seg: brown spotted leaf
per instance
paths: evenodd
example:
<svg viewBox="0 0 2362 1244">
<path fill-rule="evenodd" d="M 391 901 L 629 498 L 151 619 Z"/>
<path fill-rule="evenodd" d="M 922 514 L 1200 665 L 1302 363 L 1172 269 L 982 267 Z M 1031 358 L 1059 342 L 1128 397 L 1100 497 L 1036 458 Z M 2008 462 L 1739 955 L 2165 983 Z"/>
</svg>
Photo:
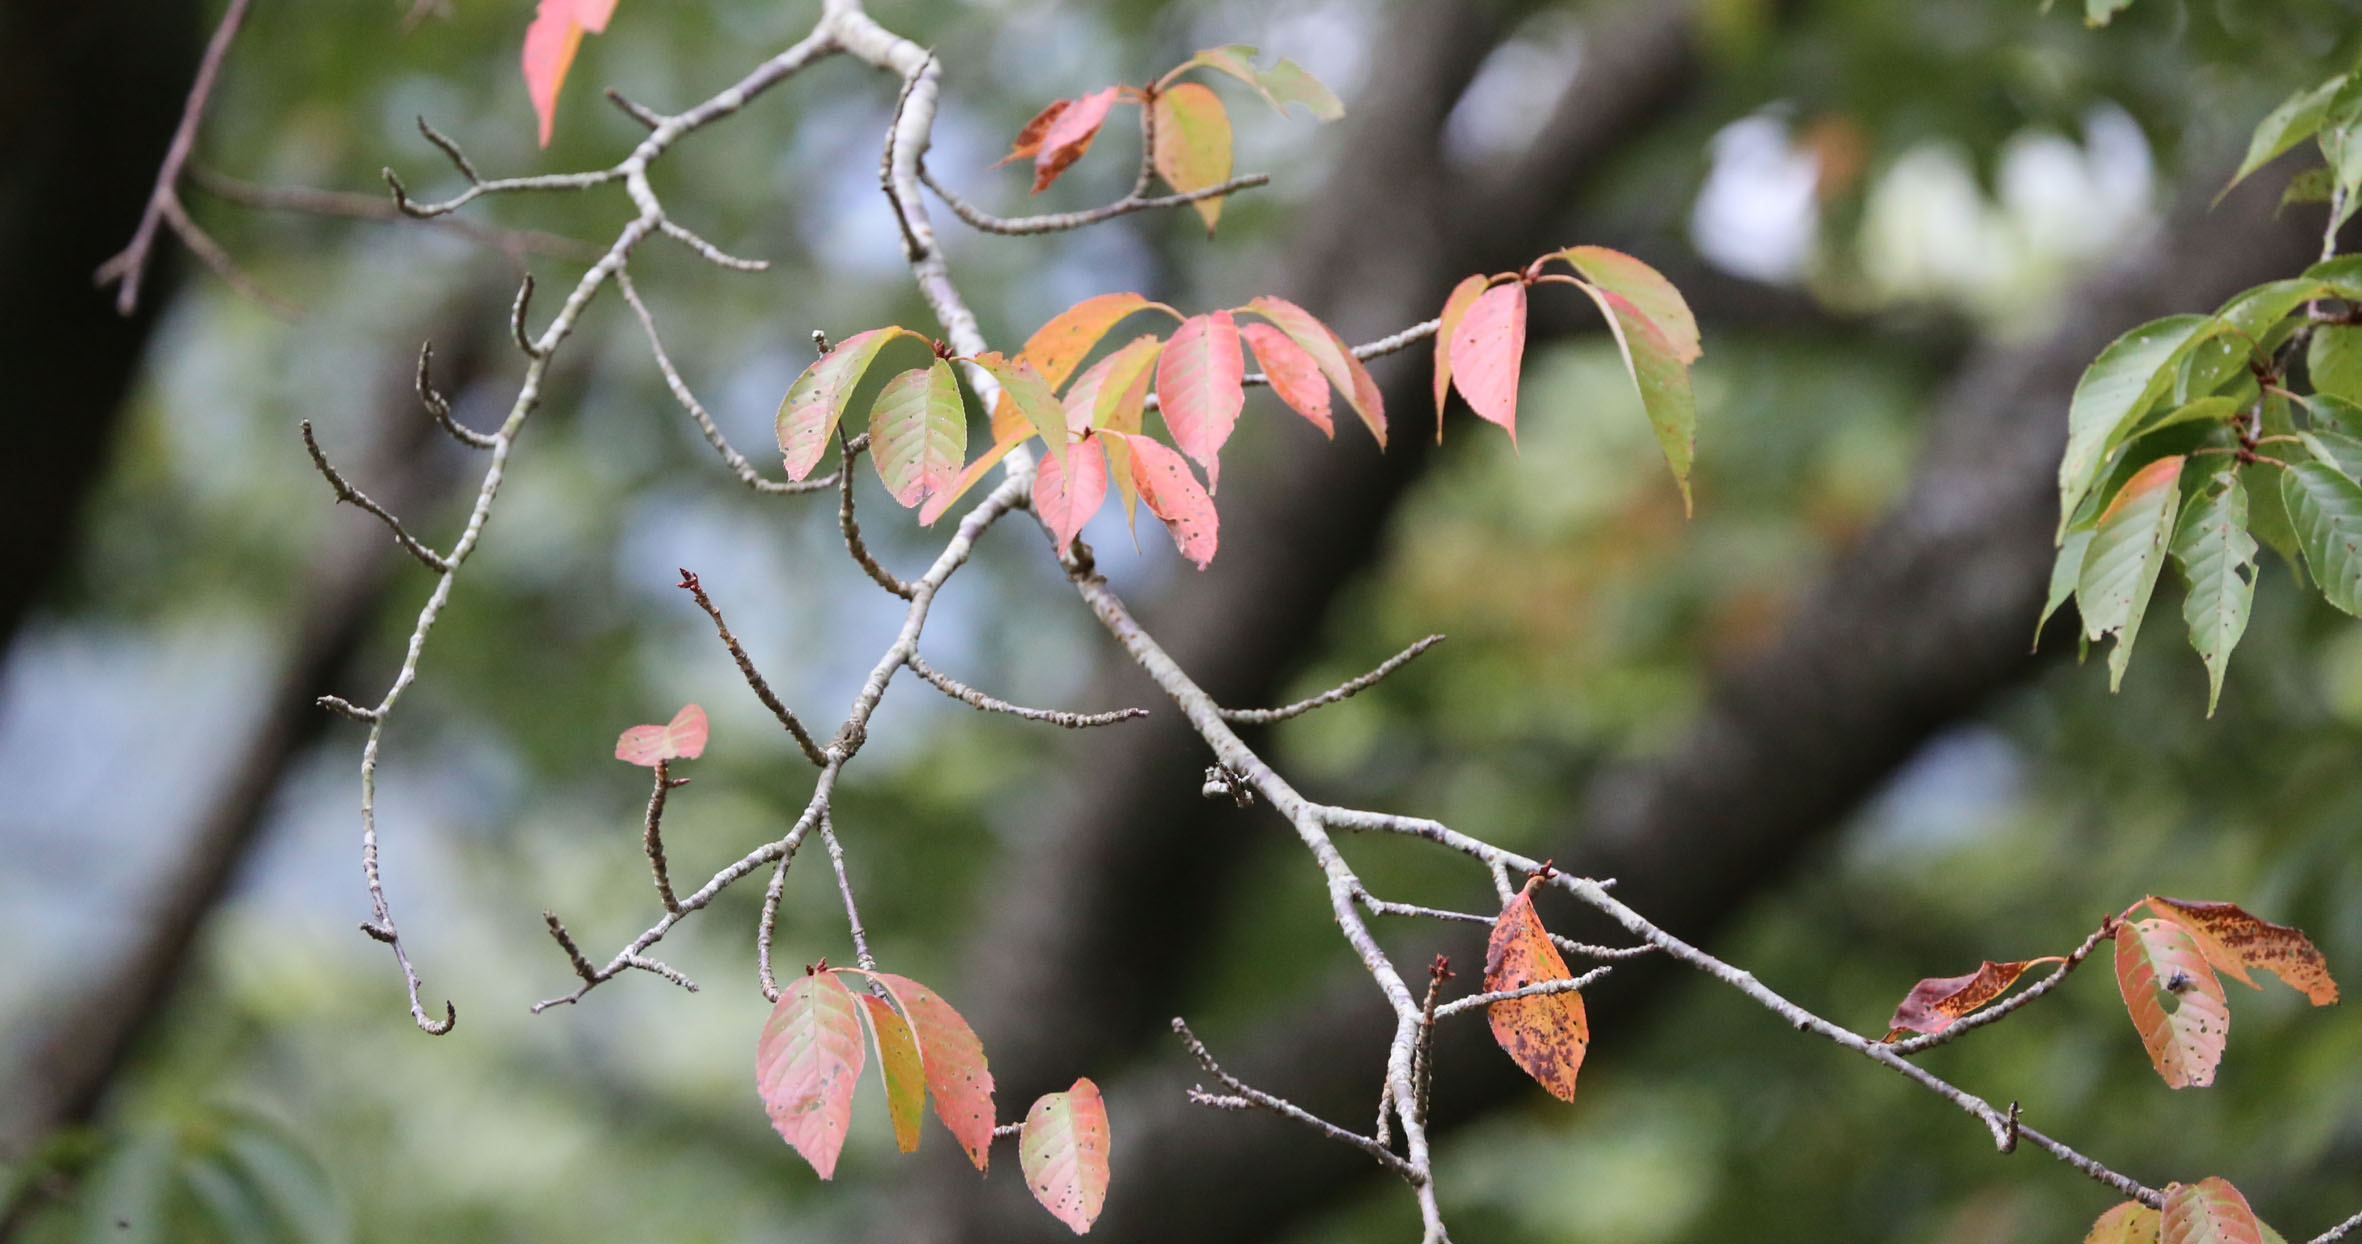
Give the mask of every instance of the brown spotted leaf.
<svg viewBox="0 0 2362 1244">
<path fill-rule="evenodd" d="M 1924 979 L 1914 987 L 1894 1012 L 1886 1040 L 1895 1041 L 1905 1032 L 1929 1035 L 1943 1031 L 1957 1020 L 1991 1002 L 2009 989 L 2027 969 L 2040 963 L 2059 961 L 2055 958 L 2001 963 L 1985 960 L 1977 971 L 1963 976 Z"/>
<path fill-rule="evenodd" d="M 2194 1184 L 2171 1183 L 2166 1187 L 2161 1232 L 2162 1244 L 2263 1244 L 2265 1230 L 2241 1192 L 2220 1177 L 2209 1177 Z"/>
<path fill-rule="evenodd" d="M 2158 1210 L 2134 1201 L 2127 1201 L 2111 1208 L 2098 1219 L 2087 1233 L 2084 1244 L 2160 1244 L 2162 1218 Z"/>
<path fill-rule="evenodd" d="M 1572 1102 L 1589 1038 L 1586 1014 L 1579 992 L 1568 991 L 1493 1002 L 1487 1010 L 1495 1040 L 1517 1065 L 1555 1096 Z M 1502 992 L 1572 977 L 1538 917 L 1530 897 L 1540 879 L 1537 875 L 1502 909 L 1489 939 L 1483 987 L 1486 993 Z"/>
<path fill-rule="evenodd" d="M 1208 494 L 1192 475 L 1184 457 L 1149 436 L 1107 432 L 1110 442 L 1122 441 L 1131 463 L 1136 494 L 1167 527 L 1180 553 L 1202 570 L 1209 564 L 1218 547 L 1218 517 Z"/>
<path fill-rule="evenodd" d="M 1111 87 L 1081 97 L 1049 117 L 1038 138 L 1038 149 L 1033 153 L 1035 174 L 1032 192 L 1038 193 L 1049 186 L 1068 167 L 1084 155 L 1118 97 L 1121 88 Z M 1026 141 L 1021 132 L 1020 146 Z"/>
<path fill-rule="evenodd" d="M 2122 998 L 2155 1068 L 2171 1089 L 2210 1084 L 2227 1040 L 2227 1010 L 2222 985 L 2186 928 L 2165 918 L 2120 922 L 2115 937 L 2115 968 Z"/>
<path fill-rule="evenodd" d="M 1103 1208 L 1110 1175 L 1110 1133 L 1104 1102 L 1095 1083 L 1081 1077 L 1066 1091 L 1043 1095 L 1029 1110 L 1019 1134 L 1021 1164 L 1030 1191 L 1042 1205 L 1079 1235 L 1087 1232 Z"/>
<path fill-rule="evenodd" d="M 2338 1001 L 2338 989 L 2319 950 L 2301 930 L 2265 921 L 2230 903 L 2182 900 L 2151 895 L 2145 900 L 2155 912 L 2187 930 L 2210 965 L 2251 987 L 2260 988 L 2246 970 L 2253 967 L 2269 971 L 2302 993 L 2317 1007 Z"/>
</svg>

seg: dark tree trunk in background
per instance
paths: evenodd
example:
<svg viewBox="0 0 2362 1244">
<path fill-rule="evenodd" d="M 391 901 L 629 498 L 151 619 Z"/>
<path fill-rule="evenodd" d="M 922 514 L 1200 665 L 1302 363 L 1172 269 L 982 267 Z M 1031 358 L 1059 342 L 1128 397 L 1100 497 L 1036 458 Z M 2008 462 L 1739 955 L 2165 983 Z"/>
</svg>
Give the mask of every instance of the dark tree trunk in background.
<svg viewBox="0 0 2362 1244">
<path fill-rule="evenodd" d="M 127 242 L 139 221 L 193 72 L 201 33 L 193 0 L 0 0 L 0 291 L 0 382 L 7 394 L 8 451 L 0 454 L 0 652 L 32 606 L 72 564 L 82 510 L 105 462 L 154 312 L 170 295 L 171 243 L 157 248 L 164 268 L 152 274 L 140 312 L 127 319 L 114 312 L 111 294 L 94 288 L 92 271 Z"/>
</svg>

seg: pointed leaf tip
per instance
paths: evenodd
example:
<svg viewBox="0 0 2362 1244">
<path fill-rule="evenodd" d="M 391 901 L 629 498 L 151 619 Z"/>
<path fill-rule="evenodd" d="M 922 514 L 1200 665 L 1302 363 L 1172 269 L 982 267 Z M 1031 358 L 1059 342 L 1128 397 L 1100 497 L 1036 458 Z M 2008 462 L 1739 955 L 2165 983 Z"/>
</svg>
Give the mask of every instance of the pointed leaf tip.
<svg viewBox="0 0 2362 1244">
<path fill-rule="evenodd" d="M 618 0 L 539 0 L 536 14 L 526 30 L 521 59 L 523 73 L 537 118 L 539 144 L 546 149 L 552 136 L 556 104 L 584 34 L 603 32 Z"/>
<path fill-rule="evenodd" d="M 1051 1214 L 1078 1234 L 1087 1233 L 1103 1208 L 1110 1176 L 1110 1133 L 1104 1102 L 1096 1085 L 1089 1078 L 1080 1078 L 1066 1091 L 1044 1095 L 1030 1107 L 1019 1134 L 1021 1164 L 1030 1191 Z"/>
<path fill-rule="evenodd" d="M 881 972 L 872 976 L 887 988 L 908 1018 L 921 1050 L 927 1087 L 937 1116 L 980 1172 L 987 1169 L 994 1127 L 993 1080 L 979 1039 L 961 1015 L 935 991 L 907 977 Z"/>
</svg>

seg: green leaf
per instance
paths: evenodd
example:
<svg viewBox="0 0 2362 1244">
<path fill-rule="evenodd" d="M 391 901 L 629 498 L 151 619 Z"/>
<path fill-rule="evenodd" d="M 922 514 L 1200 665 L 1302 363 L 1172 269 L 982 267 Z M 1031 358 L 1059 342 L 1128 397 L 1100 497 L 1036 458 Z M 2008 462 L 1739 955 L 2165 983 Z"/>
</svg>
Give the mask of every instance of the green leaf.
<svg viewBox="0 0 2362 1244">
<path fill-rule="evenodd" d="M 1045 443 L 1051 456 L 1063 465 L 1068 433 L 1064 412 L 1050 385 L 1029 361 L 1011 360 L 995 352 L 988 352 L 972 360 L 1000 382 L 1003 392 Z"/>
<path fill-rule="evenodd" d="M 906 371 L 890 380 L 881 391 L 870 418 L 871 455 L 881 481 L 899 504 L 909 508 L 953 486 L 961 471 L 967 448 L 967 416 L 951 363 L 939 358 L 928 367 Z"/>
<path fill-rule="evenodd" d="M 1702 351 L 1699 331 L 1694 316 L 1676 287 L 1653 267 L 1629 255 L 1601 246 L 1574 246 L 1559 252 L 1559 257 L 1594 284 L 1623 296 L 1651 320 L 1674 346 L 1677 360 L 1685 365 L 1696 362 Z"/>
<path fill-rule="evenodd" d="M 2298 536 L 2283 501 L 2280 485 L 2276 478 L 2257 479 L 2259 473 L 2275 475 L 2281 470 L 2263 462 L 2242 467 L 2242 476 L 2249 494 L 2250 506 L 2249 526 L 2251 534 L 2280 558 L 2289 569 L 2296 583 L 2301 586 L 2306 578 Z"/>
<path fill-rule="evenodd" d="M 2334 293 L 2333 286 L 2316 278 L 2291 278 L 2259 285 L 2231 298 L 2217 313 L 2218 327 L 2191 343 L 2178 384 L 2180 400 L 2209 395 L 2234 379 L 2249 375 L 2251 359 L 2268 354 L 2286 334 L 2281 331 L 2291 313 L 2304 303 Z"/>
<path fill-rule="evenodd" d="M 878 1056 L 891 1122 L 900 1152 L 914 1152 L 919 1143 L 920 1127 L 925 1105 L 925 1085 L 919 1041 L 907 1019 L 888 1000 L 869 993 L 855 994 L 868 1017 L 873 1051 Z"/>
<path fill-rule="evenodd" d="M 2254 591 L 2258 546 L 2248 532 L 2248 497 L 2234 469 L 2220 471 L 2187 505 L 2173 537 L 2172 552 L 2189 586 L 2182 610 L 2192 645 L 2209 671 L 2208 717 L 2215 711 L 2229 658 L 2247 626 Z"/>
<path fill-rule="evenodd" d="M 1693 505 L 1689 479 L 1694 454 L 1695 432 L 1695 404 L 1688 373 L 1677 344 L 1632 302 L 1614 291 L 1579 283 L 1604 312 L 1663 453 L 1677 481 L 1687 514 Z"/>
<path fill-rule="evenodd" d="M 2316 167 L 2301 171 L 2292 177 L 2284 191 L 2278 206 L 2282 209 L 2292 205 L 2330 202 L 2333 182 L 2331 170 L 2325 167 Z"/>
<path fill-rule="evenodd" d="M 2311 382 L 2317 393 L 2328 394 L 2349 403 L 2362 402 L 2362 326 L 2324 324 L 2316 326 L 2308 348 L 2307 363 Z M 2353 430 L 2362 432 L 2362 423 Z"/>
<path fill-rule="evenodd" d="M 2281 472 L 2281 498 L 2306 560 L 2325 600 L 2349 614 L 2362 615 L 2362 486 L 2325 462 L 2298 463 Z"/>
<path fill-rule="evenodd" d="M 2362 253 L 2340 255 L 2313 265 L 2302 274 L 2304 279 L 2318 280 L 2326 283 L 2337 297 L 2352 300 L 2362 300 Z"/>
<path fill-rule="evenodd" d="M 2260 167 L 2298 143 L 2312 136 L 2320 129 L 2331 100 L 2345 83 L 2347 77 L 2340 75 L 2316 86 L 2298 90 L 2265 116 L 2253 132 L 2247 155 L 2225 188 L 2226 192 Z"/>
<path fill-rule="evenodd" d="M 1233 129 L 1219 97 L 1209 88 L 1198 82 L 1182 82 L 1158 91 L 1153 104 L 1154 124 L 1152 162 L 1157 173 L 1174 192 L 1185 193 L 1221 184 L 1231 176 L 1233 161 Z M 1210 236 L 1215 230 L 1223 205 L 1222 197 L 1211 197 L 1191 203 L 1204 222 Z"/>
<path fill-rule="evenodd" d="M 2056 610 L 2074 595 L 2083 562 L 2093 534 L 2089 528 L 2071 530 L 2060 544 L 2051 574 L 2046 601 L 2037 623 L 2034 645 L 2038 647 L 2041 633 Z"/>
<path fill-rule="evenodd" d="M 2109 658 L 2111 691 L 2118 688 L 2158 577 L 2165 562 L 2179 507 L 2179 477 L 2185 458 L 2174 456 L 2158 459 L 2132 476 L 2098 519 L 2078 580 L 2077 599 L 2088 639 L 2095 641 L 2113 634 L 2116 641 Z"/>
<path fill-rule="evenodd" d="M 1251 87 L 1284 116 L 1288 103 L 1302 103 L 1319 123 L 1333 121 L 1344 116 L 1344 108 L 1335 95 L 1318 79 L 1291 60 L 1284 59 L 1268 70 L 1259 70 L 1251 63 L 1258 50 L 1250 45 L 1237 44 L 1202 50 L 1169 72 L 1156 85 L 1160 91 L 1182 74 L 1201 67 L 1224 73 Z"/>
<path fill-rule="evenodd" d="M 2127 332 L 2105 349 L 2080 379 L 2070 403 L 2068 443 L 2059 468 L 2061 499 L 2059 534 L 2063 537 L 2068 521 L 2094 483 L 2107 456 L 2172 383 L 2174 368 L 2193 343 L 2219 328 L 2220 320 L 2200 315 L 2179 315 L 2156 320 Z"/>
<path fill-rule="evenodd" d="M 2238 399 L 2228 395 L 2214 395 L 2187 402 L 2138 427 L 2127 440 L 2132 440 L 2173 427 L 2196 422 L 2225 422 L 2242 406 Z"/>
<path fill-rule="evenodd" d="M 2302 441 L 2315 459 L 2331 466 L 2350 479 L 2362 482 L 2362 440 L 2329 427 L 2299 433 Z"/>
<path fill-rule="evenodd" d="M 775 418 L 775 429 L 787 472 L 792 479 L 803 480 L 820 461 L 838 424 L 854 406 L 854 399 L 868 370 L 888 345 L 905 338 L 925 348 L 926 339 L 901 328 L 891 327 L 858 333 L 841 342 L 798 377 L 783 400 Z"/>
</svg>

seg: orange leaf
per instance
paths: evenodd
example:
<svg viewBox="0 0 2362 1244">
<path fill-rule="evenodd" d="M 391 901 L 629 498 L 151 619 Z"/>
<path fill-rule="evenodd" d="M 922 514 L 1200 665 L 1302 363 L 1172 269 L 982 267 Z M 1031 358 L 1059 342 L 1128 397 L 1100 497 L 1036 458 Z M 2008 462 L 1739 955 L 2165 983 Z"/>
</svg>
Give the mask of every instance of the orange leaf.
<svg viewBox="0 0 2362 1244">
<path fill-rule="evenodd" d="M 2120 922 L 2115 939 L 2115 967 L 2121 995 L 2155 1068 L 2171 1089 L 2210 1084 L 2227 1039 L 2227 1009 L 2221 984 L 2186 929 L 2171 920 L 2152 919 Z"/>
<path fill-rule="evenodd" d="M 1085 153 L 1119 95 L 1119 88 L 1111 87 L 1083 96 L 1051 115 L 1039 139 L 1039 148 L 1034 154 L 1035 178 L 1031 192 L 1038 193 L 1049 186 L 1067 168 Z"/>
<path fill-rule="evenodd" d="M 1452 336 L 1449 347 L 1453 382 L 1475 414 L 1508 430 L 1514 445 L 1517 395 L 1526 332 L 1527 296 L 1522 283 L 1512 282 L 1487 289 L 1472 301 Z"/>
<path fill-rule="evenodd" d="M 1053 389 L 1064 383 L 1081 361 L 1116 323 L 1138 311 L 1155 308 L 1182 318 L 1171 308 L 1130 291 L 1095 295 L 1061 312 L 1036 330 L 1026 342 L 1019 357 L 1032 364 Z"/>
<path fill-rule="evenodd" d="M 1161 90 L 1154 99 L 1152 162 L 1156 171 L 1175 192 L 1185 193 L 1217 185 L 1230 178 L 1233 161 L 1233 129 L 1219 97 L 1207 85 L 1184 81 Z M 1224 202 L 1221 197 L 1197 200 L 1191 204 L 1213 234 Z"/>
<path fill-rule="evenodd" d="M 528 26 L 523 45 L 522 68 L 538 121 L 540 146 L 547 147 L 552 134 L 556 103 L 584 32 L 603 32 L 618 0 L 540 0 L 534 19 Z"/>
<path fill-rule="evenodd" d="M 2127 1201 L 2111 1208 L 2098 1218 L 2087 1234 L 2083 1244 L 2160 1244 L 2162 1218 L 2158 1210 L 2134 1201 Z"/>
<path fill-rule="evenodd" d="M 1175 446 L 1205 469 L 1209 494 L 1218 488 L 1219 452 L 1231 433 L 1244 403 L 1244 361 L 1238 329 L 1231 312 L 1224 310 L 1183 320 L 1157 359 L 1156 386 L 1162 414 Z"/>
<path fill-rule="evenodd" d="M 1040 150 L 1043 138 L 1050 126 L 1074 101 L 1059 99 L 1051 102 L 1025 124 L 1014 141 L 1010 153 L 996 163 L 995 168 L 1020 159 L 1032 159 Z"/>
<path fill-rule="evenodd" d="M 2208 1177 L 2193 1185 L 2173 1183 L 2166 1187 L 2162 1223 L 2162 1244 L 2263 1244 L 2265 1230 L 2241 1192 L 2220 1177 Z"/>
<path fill-rule="evenodd" d="M 2060 961 L 2055 958 L 2003 963 L 1985 961 L 1976 973 L 1949 978 L 1931 978 L 1920 981 L 1895 1010 L 1886 1040 L 1895 1041 L 1904 1033 L 1934 1034 L 1948 1028 L 1954 1021 L 1994 1000 L 2010 988 L 2028 968 L 2039 963 Z"/>
<path fill-rule="evenodd" d="M 2230 903 L 2181 900 L 2150 895 L 2145 899 L 2153 910 L 2187 930 L 2209 963 L 2251 987 L 2259 988 L 2246 971 L 2251 967 L 2269 971 L 2302 993 L 2317 1007 L 2338 1001 L 2338 989 L 2318 949 L 2301 930 L 2263 920 Z"/>
<path fill-rule="evenodd" d="M 920 1046 L 909 1022 L 887 1000 L 868 993 L 856 994 L 868 1015 L 874 1050 L 878 1056 L 891 1120 L 899 1150 L 912 1153 L 918 1147 L 925 1092 Z"/>
<path fill-rule="evenodd" d="M 1014 437 L 999 440 L 980 458 L 967 466 L 949 487 L 930 496 L 920 510 L 921 525 L 930 525 L 938 519 L 988 471 L 1026 438 L 1027 433 L 1022 427 Z"/>
<path fill-rule="evenodd" d="M 825 1180 L 831 1178 L 849 1126 L 854 1090 L 864 1057 L 861 1023 L 853 996 L 831 971 L 797 978 L 784 989 L 761 1033 L 757 1055 L 758 1091 L 776 1130 Z"/>
<path fill-rule="evenodd" d="M 928 1090 L 932 1096 L 935 1113 L 981 1172 L 987 1167 L 994 1123 L 993 1082 L 980 1042 L 965 1020 L 939 994 L 910 978 L 883 972 L 872 974 L 900 1003 L 918 1038 Z"/>
<path fill-rule="evenodd" d="M 1087 1232 L 1103 1207 L 1110 1175 L 1110 1133 L 1103 1098 L 1092 1080 L 1080 1077 L 1067 1091 L 1043 1095 L 1029 1110 L 1019 1133 L 1020 1158 L 1029 1189 L 1041 1204 L 1079 1235 Z"/>
<path fill-rule="evenodd" d="M 1038 464 L 1033 489 L 1033 504 L 1036 512 L 1051 530 L 1056 551 L 1063 554 L 1104 501 L 1108 484 L 1107 463 L 1097 437 L 1088 437 L 1071 444 L 1063 459 L 1046 457 Z"/>
<path fill-rule="evenodd" d="M 1204 569 L 1217 551 L 1218 520 L 1209 495 L 1199 486 L 1182 456 L 1151 437 L 1108 433 L 1121 439 L 1130 452 L 1135 487 L 1152 512 L 1164 522 L 1182 555 Z"/>
<path fill-rule="evenodd" d="M 1497 1042 L 1518 1066 L 1559 1099 L 1572 1101 L 1589 1037 L 1584 1005 L 1578 992 L 1568 991 L 1493 1002 L 1488 1008 L 1488 1019 Z M 1488 944 L 1483 987 L 1487 993 L 1507 991 L 1572 977 L 1540 921 L 1530 897 L 1541 878 L 1536 876 L 1505 906 L 1495 923 Z"/>
<path fill-rule="evenodd" d="M 651 767 L 662 761 L 673 759 L 694 759 L 700 755 L 708 739 L 708 721 L 706 713 L 699 705 L 692 703 L 683 707 L 667 725 L 637 725 L 621 733 L 616 744 L 615 757 L 635 765 Z"/>
<path fill-rule="evenodd" d="M 1241 326 L 1241 333 L 1263 369 L 1275 394 L 1292 409 L 1301 414 L 1332 439 L 1334 434 L 1329 397 L 1329 384 L 1312 357 L 1283 332 L 1267 324 L 1251 322 Z"/>
<path fill-rule="evenodd" d="M 1438 444 L 1442 438 L 1442 420 L 1451 383 L 1452 371 L 1450 344 L 1469 306 L 1487 288 L 1488 278 L 1480 273 L 1463 279 L 1450 293 L 1440 315 L 1435 341 L 1433 389 L 1436 403 Z"/>
</svg>

